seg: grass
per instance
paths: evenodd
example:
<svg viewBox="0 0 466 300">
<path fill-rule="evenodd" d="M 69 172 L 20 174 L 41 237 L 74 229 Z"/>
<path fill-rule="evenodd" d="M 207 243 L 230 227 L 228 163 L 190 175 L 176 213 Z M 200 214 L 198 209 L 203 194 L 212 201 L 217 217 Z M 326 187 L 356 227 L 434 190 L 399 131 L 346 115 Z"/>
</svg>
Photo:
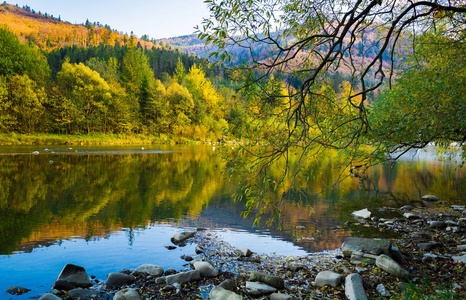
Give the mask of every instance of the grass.
<svg viewBox="0 0 466 300">
<path fill-rule="evenodd" d="M 162 144 L 194 144 L 197 142 L 184 138 L 173 138 L 166 136 L 157 136 L 133 134 L 104 134 L 100 133 L 88 134 L 66 135 L 54 134 L 22 134 L 11 133 L 7 134 L 0 134 L 0 145 L 117 145 Z"/>
</svg>

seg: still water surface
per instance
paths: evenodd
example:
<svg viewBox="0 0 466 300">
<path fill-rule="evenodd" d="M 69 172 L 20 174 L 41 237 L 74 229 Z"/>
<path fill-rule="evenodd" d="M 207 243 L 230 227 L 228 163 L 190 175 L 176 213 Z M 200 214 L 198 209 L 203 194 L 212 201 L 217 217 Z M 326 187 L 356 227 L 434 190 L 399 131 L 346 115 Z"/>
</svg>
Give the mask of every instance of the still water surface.
<svg viewBox="0 0 466 300">
<path fill-rule="evenodd" d="M 466 181 L 465 170 L 456 164 L 436 161 L 430 153 L 407 156 L 397 164 L 374 167 L 369 171 L 367 180 L 363 181 L 350 177 L 339 183 L 338 189 L 328 191 L 325 187 L 332 184 L 338 171 L 328 162 L 319 162 L 320 170 L 306 184 L 306 197 L 291 198 L 281 206 L 283 214 L 280 231 L 276 226 L 253 226 L 253 217 L 242 218 L 243 203 L 233 203 L 231 196 L 239 187 L 225 179 L 222 172 L 226 164 L 211 147 L 170 147 L 166 146 L 98 147 L 32 147 L 0 146 L 0 299 L 27 299 L 49 290 L 59 272 L 67 262 L 84 266 L 89 274 L 103 280 L 108 273 L 149 263 L 181 269 L 185 262 L 179 257 L 183 254 L 194 255 L 194 244 L 170 251 L 163 246 L 171 245 L 170 237 L 181 228 L 206 227 L 217 231 L 222 238 L 237 247 L 246 247 L 256 252 L 297 255 L 338 248 L 346 237 L 353 235 L 374 236 L 378 234 L 360 226 L 344 226 L 351 212 L 366 207 L 373 211 L 382 206 L 398 207 L 410 203 L 416 205 L 423 194 L 433 194 L 450 204 L 465 203 Z M 3 291 L 13 285 L 23 286 L 33 290 L 22 296 L 10 296 Z M 316 196 L 311 194 L 315 191 L 324 191 Z M 39 151 L 39 155 L 32 155 L 32 151 Z"/>
</svg>

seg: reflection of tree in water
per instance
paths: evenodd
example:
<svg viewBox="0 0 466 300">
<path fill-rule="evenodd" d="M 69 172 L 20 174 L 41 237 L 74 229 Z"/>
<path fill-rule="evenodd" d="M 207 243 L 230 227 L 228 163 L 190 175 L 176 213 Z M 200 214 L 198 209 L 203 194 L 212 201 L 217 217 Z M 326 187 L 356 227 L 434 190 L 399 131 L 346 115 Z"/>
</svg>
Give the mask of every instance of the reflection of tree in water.
<svg viewBox="0 0 466 300">
<path fill-rule="evenodd" d="M 132 228 L 161 220 L 182 218 L 188 213 L 198 213 L 223 186 L 223 181 L 220 171 L 222 163 L 208 152 L 202 151 L 185 151 L 169 153 L 121 155 L 67 155 L 53 156 L 54 164 L 49 164 L 52 155 L 24 156 L 0 156 L 0 229 L 0 253 L 10 253 L 31 237 L 47 240 L 49 235 L 57 239 L 80 235 L 89 240 L 96 236 L 104 236 L 113 229 Z M 42 229 L 48 231 L 41 234 Z"/>
</svg>

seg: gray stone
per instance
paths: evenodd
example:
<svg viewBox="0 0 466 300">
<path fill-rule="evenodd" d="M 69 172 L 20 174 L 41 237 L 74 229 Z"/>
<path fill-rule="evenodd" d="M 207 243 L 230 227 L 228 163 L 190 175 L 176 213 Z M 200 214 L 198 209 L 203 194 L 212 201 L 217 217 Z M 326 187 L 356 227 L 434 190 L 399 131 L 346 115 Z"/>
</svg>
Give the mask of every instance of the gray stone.
<svg viewBox="0 0 466 300">
<path fill-rule="evenodd" d="M 199 270 L 191 270 L 193 271 L 182 272 L 164 277 L 159 277 L 161 278 L 165 278 L 165 283 L 168 284 L 179 283 L 183 283 L 195 281 L 200 279 L 200 274 Z"/>
<path fill-rule="evenodd" d="M 437 242 L 430 242 L 426 243 L 421 243 L 417 244 L 417 248 L 418 247 L 426 251 L 429 251 L 435 248 L 437 248 L 441 246 L 441 244 Z"/>
<path fill-rule="evenodd" d="M 246 291 L 249 295 L 257 297 L 268 295 L 272 294 L 272 293 L 276 292 L 276 289 L 272 287 L 262 283 L 247 281 L 246 284 Z"/>
<path fill-rule="evenodd" d="M 367 272 L 367 269 L 362 267 L 355 267 L 356 272 L 361 273 L 365 272 L 366 270 Z"/>
<path fill-rule="evenodd" d="M 254 271 L 253 270 L 250 274 L 250 280 L 253 281 L 259 281 L 273 287 L 277 289 L 283 289 L 284 287 L 284 281 L 282 278 L 272 275 L 260 272 Z"/>
<path fill-rule="evenodd" d="M 131 275 L 129 275 L 122 273 L 115 272 L 107 275 L 107 284 L 106 282 L 107 287 L 113 289 L 118 288 L 124 285 L 128 285 L 134 283 L 135 281 L 135 277 Z"/>
<path fill-rule="evenodd" d="M 433 195 L 426 195 L 422 196 L 421 200 L 429 202 L 435 202 L 439 201 L 439 198 Z"/>
<path fill-rule="evenodd" d="M 161 276 L 164 272 L 163 268 L 159 266 L 151 264 L 144 264 L 135 269 L 135 271 L 131 274 L 136 275 L 137 275 L 141 273 L 146 273 L 153 276 L 157 277 Z"/>
<path fill-rule="evenodd" d="M 209 262 L 199 261 L 195 261 L 193 265 L 195 270 L 197 270 L 199 271 L 201 276 L 204 277 L 216 277 L 218 274 L 218 270 L 216 270 Z"/>
<path fill-rule="evenodd" d="M 235 287 L 235 282 L 233 280 L 229 279 L 228 279 L 224 281 L 218 285 L 218 286 L 227 290 L 231 290 L 230 291 L 234 289 Z"/>
<path fill-rule="evenodd" d="M 40 298 L 38 299 L 41 300 L 61 300 L 61 298 L 53 294 L 49 293 L 47 294 L 46 294 Z"/>
<path fill-rule="evenodd" d="M 365 293 L 361 278 L 359 274 L 354 273 L 347 276 L 345 280 L 345 294 L 348 300 L 367 300 L 367 297 Z"/>
<path fill-rule="evenodd" d="M 428 222 L 429 224 L 429 228 L 434 229 L 439 229 L 446 228 L 447 226 L 445 222 L 443 221 L 430 221 Z"/>
<path fill-rule="evenodd" d="M 462 255 L 464 256 L 452 256 L 453 261 L 456 263 L 465 263 L 466 265 L 466 255 Z"/>
<path fill-rule="evenodd" d="M 398 264 L 398 263 L 388 256 L 384 254 L 381 254 L 376 260 L 376 265 L 383 270 L 397 277 L 402 279 L 408 277 L 410 277 L 410 274 Z"/>
<path fill-rule="evenodd" d="M 193 261 L 193 257 L 188 255 L 182 255 L 180 258 L 188 262 Z"/>
<path fill-rule="evenodd" d="M 17 286 L 13 286 L 8 288 L 5 291 L 10 294 L 13 295 L 22 295 L 32 290 L 22 287 Z"/>
<path fill-rule="evenodd" d="M 411 220 L 420 219 L 420 216 L 417 215 L 412 213 L 404 213 L 403 215 L 406 219 Z"/>
<path fill-rule="evenodd" d="M 114 295 L 113 300 L 139 300 L 141 299 L 138 292 L 134 289 L 130 288 L 126 288 L 119 291 Z"/>
<path fill-rule="evenodd" d="M 354 251 L 351 256 L 350 263 L 356 265 L 363 264 L 367 264 L 371 265 L 375 264 L 375 260 L 377 259 L 377 256 L 375 255 L 365 253 L 358 251 Z"/>
<path fill-rule="evenodd" d="M 402 210 L 409 211 L 413 210 L 413 207 L 410 205 L 407 205 L 403 206 L 399 209 Z"/>
<path fill-rule="evenodd" d="M 447 226 L 459 226 L 459 223 L 452 220 L 446 220 L 445 223 Z"/>
<path fill-rule="evenodd" d="M 218 286 L 216 287 L 215 287 L 210 291 L 209 296 L 211 300 L 241 300 L 245 299 L 241 296 L 231 291 Z"/>
<path fill-rule="evenodd" d="M 299 264 L 292 262 L 287 262 L 285 265 L 286 268 L 294 272 L 297 272 L 301 270 L 305 270 L 308 268 L 303 264 Z"/>
<path fill-rule="evenodd" d="M 79 288 L 78 288 L 68 291 L 68 296 L 74 299 L 86 299 L 95 298 L 98 294 L 97 292 L 92 290 Z"/>
<path fill-rule="evenodd" d="M 378 284 L 376 288 L 377 292 L 383 297 L 391 297 L 391 295 L 388 291 L 383 284 Z"/>
<path fill-rule="evenodd" d="M 287 294 L 278 293 L 274 293 L 270 295 L 270 300 L 291 300 L 293 299 L 292 296 L 291 296 Z"/>
<path fill-rule="evenodd" d="M 429 262 L 439 257 L 440 256 L 430 253 L 425 253 L 422 259 L 423 262 Z"/>
<path fill-rule="evenodd" d="M 85 288 L 92 286 L 92 284 L 84 268 L 83 267 L 71 264 L 66 264 L 56 280 L 53 288 L 60 290 L 70 290 L 78 287 Z"/>
<path fill-rule="evenodd" d="M 177 271 L 173 268 L 167 268 L 169 269 L 165 270 L 164 275 L 168 276 L 169 275 L 175 274 L 176 272 Z"/>
<path fill-rule="evenodd" d="M 462 205 L 452 205 L 451 208 L 455 211 L 462 211 L 466 209 L 466 206 Z"/>
<path fill-rule="evenodd" d="M 236 253 L 242 257 L 250 257 L 252 255 L 252 251 L 249 251 L 251 250 L 244 248 L 240 248 L 242 249 L 236 249 Z"/>
<path fill-rule="evenodd" d="M 355 211 L 350 215 L 356 218 L 366 219 L 370 219 L 371 215 L 371 213 L 367 208 L 357 211 Z"/>
<path fill-rule="evenodd" d="M 383 254 L 390 255 L 391 243 L 388 239 L 376 239 L 378 238 L 373 239 L 356 237 L 350 237 L 342 244 L 341 249 L 343 253 L 346 257 L 350 257 L 354 251 L 359 251 L 376 255 Z"/>
<path fill-rule="evenodd" d="M 459 245 L 458 244 L 457 249 L 461 251 L 465 251 L 466 249 L 466 245 Z"/>
<path fill-rule="evenodd" d="M 318 287 L 322 287 L 328 285 L 333 286 L 331 287 L 336 287 L 342 283 L 344 279 L 345 278 L 341 275 L 332 271 L 323 271 L 318 273 L 315 280 L 315 285 Z"/>
<path fill-rule="evenodd" d="M 171 239 L 172 243 L 177 244 L 178 244 L 192 237 L 196 234 L 196 232 L 192 232 L 182 231 L 184 232 L 179 232 L 173 235 Z"/>
</svg>

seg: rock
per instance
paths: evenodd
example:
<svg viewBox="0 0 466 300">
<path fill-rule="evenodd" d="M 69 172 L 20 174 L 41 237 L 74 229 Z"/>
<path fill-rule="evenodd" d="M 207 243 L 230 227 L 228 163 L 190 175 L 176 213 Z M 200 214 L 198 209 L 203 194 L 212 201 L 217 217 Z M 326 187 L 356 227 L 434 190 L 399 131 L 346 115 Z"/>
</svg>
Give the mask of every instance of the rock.
<svg viewBox="0 0 466 300">
<path fill-rule="evenodd" d="M 188 262 L 193 260 L 193 258 L 191 256 L 187 255 L 182 255 L 181 258 L 182 259 Z"/>
<path fill-rule="evenodd" d="M 297 272 L 301 270 L 305 270 L 308 268 L 305 265 L 301 264 L 299 264 L 291 262 L 287 262 L 285 265 L 286 268 L 294 272 Z"/>
<path fill-rule="evenodd" d="M 139 300 L 141 299 L 138 293 L 135 289 L 130 288 L 126 288 L 119 291 L 114 295 L 113 300 Z"/>
<path fill-rule="evenodd" d="M 458 250 L 462 251 L 466 251 L 466 245 L 458 245 L 457 248 Z"/>
<path fill-rule="evenodd" d="M 342 252 L 346 257 L 350 257 L 354 251 L 359 251 L 372 254 L 377 255 L 383 254 L 390 255 L 391 243 L 388 239 L 373 239 L 354 237 L 348 237 L 341 247 Z"/>
<path fill-rule="evenodd" d="M 37 155 L 39 154 L 39 151 L 34 151 L 30 154 Z"/>
<path fill-rule="evenodd" d="M 146 273 L 155 277 L 157 277 L 161 276 L 164 272 L 163 268 L 159 266 L 151 264 L 144 264 L 142 265 L 135 269 L 135 271 L 131 274 L 136 275 L 143 273 Z"/>
<path fill-rule="evenodd" d="M 367 300 L 367 297 L 365 293 L 361 278 L 359 274 L 354 273 L 347 276 L 345 280 L 345 294 L 348 300 Z"/>
<path fill-rule="evenodd" d="M 236 253 L 242 257 L 250 257 L 252 255 L 252 251 L 248 250 L 250 249 L 243 248 L 241 249 L 236 249 Z"/>
<path fill-rule="evenodd" d="M 195 270 L 198 270 L 201 276 L 206 277 L 215 277 L 218 275 L 218 271 L 208 262 L 200 261 L 196 261 L 193 265 Z"/>
<path fill-rule="evenodd" d="M 254 271 L 253 270 L 250 274 L 250 280 L 253 281 L 259 281 L 273 287 L 277 289 L 283 289 L 284 287 L 284 281 L 282 278 L 272 275 L 260 272 Z"/>
<path fill-rule="evenodd" d="M 215 287 L 210 291 L 209 296 L 211 300 L 241 300 L 245 299 L 241 296 L 233 292 L 218 286 L 216 287 Z"/>
<path fill-rule="evenodd" d="M 418 247 L 426 251 L 429 251 L 433 249 L 441 246 L 441 244 L 437 242 L 429 242 L 427 243 L 421 243 L 417 244 L 417 248 Z"/>
<path fill-rule="evenodd" d="M 65 290 L 67 291 L 78 287 L 85 288 L 92 286 L 92 284 L 84 268 L 83 267 L 71 264 L 66 264 L 56 280 L 53 288 L 60 290 Z"/>
<path fill-rule="evenodd" d="M 169 250 L 173 250 L 177 248 L 177 247 L 171 245 L 167 246 L 163 246 Z"/>
<path fill-rule="evenodd" d="M 451 220 L 446 220 L 445 223 L 447 226 L 459 226 L 459 223 Z"/>
<path fill-rule="evenodd" d="M 421 197 L 421 200 L 428 202 L 435 202 L 439 201 L 439 198 L 433 195 L 425 195 Z"/>
<path fill-rule="evenodd" d="M 272 287 L 262 283 L 247 281 L 246 284 L 246 291 L 249 295 L 257 297 L 268 295 L 272 294 L 272 293 L 276 292 L 276 289 Z"/>
<path fill-rule="evenodd" d="M 171 275 L 176 273 L 176 270 L 173 268 L 168 268 L 164 273 L 165 276 Z"/>
<path fill-rule="evenodd" d="M 399 209 L 403 211 L 403 210 L 405 211 L 409 211 L 413 210 L 413 207 L 410 205 L 404 205 L 406 206 L 403 206 Z"/>
<path fill-rule="evenodd" d="M 383 270 L 401 279 L 408 277 L 410 277 L 410 274 L 398 264 L 398 263 L 388 256 L 384 254 L 381 254 L 376 260 L 376 265 Z"/>
<path fill-rule="evenodd" d="M 291 300 L 293 299 L 292 296 L 291 296 L 287 294 L 278 293 L 274 293 L 270 295 L 270 300 Z"/>
<path fill-rule="evenodd" d="M 199 270 L 191 270 L 193 271 L 182 272 L 164 277 L 160 277 L 165 279 L 165 283 L 168 284 L 179 283 L 183 283 L 195 281 L 200 279 L 200 274 Z"/>
<path fill-rule="evenodd" d="M 196 234 L 196 232 L 192 232 L 184 231 L 183 232 L 179 232 L 173 235 L 171 239 L 172 243 L 177 244 L 178 244 L 192 237 Z"/>
<path fill-rule="evenodd" d="M 368 254 L 358 251 L 354 251 L 351 256 L 350 263 L 356 265 L 363 264 L 367 264 L 371 265 L 375 264 L 375 259 L 376 261 L 377 257 L 376 255 Z"/>
<path fill-rule="evenodd" d="M 434 229 L 439 229 L 446 228 L 447 226 L 445 222 L 443 221 L 430 221 L 428 222 L 429 224 L 429 228 Z"/>
<path fill-rule="evenodd" d="M 111 289 L 119 288 L 124 285 L 128 285 L 134 283 L 135 281 L 135 277 L 131 275 L 129 275 L 122 273 L 115 272 L 107 275 L 107 281 L 106 286 Z"/>
<path fill-rule="evenodd" d="M 227 290 L 231 290 L 230 291 L 234 289 L 235 288 L 235 284 L 233 280 L 229 279 L 228 279 L 224 281 L 218 285 L 218 286 Z"/>
<path fill-rule="evenodd" d="M 452 205 L 451 208 L 455 211 L 462 211 L 466 209 L 466 206 L 464 205 Z"/>
<path fill-rule="evenodd" d="M 204 249 L 203 251 L 202 247 L 197 247 L 196 246 L 195 251 L 196 254 L 200 254 L 204 253 Z"/>
<path fill-rule="evenodd" d="M 452 256 L 453 261 L 456 263 L 465 263 L 466 265 L 466 255 L 462 255 L 464 256 Z"/>
<path fill-rule="evenodd" d="M 49 294 L 46 294 L 40 298 L 38 299 L 41 300 L 61 300 L 61 298 L 53 294 L 47 293 Z"/>
<path fill-rule="evenodd" d="M 425 253 L 422 259 L 423 262 L 429 262 L 439 257 L 438 255 L 433 254 L 429 253 Z"/>
<path fill-rule="evenodd" d="M 416 215 L 412 213 L 404 213 L 403 215 L 406 219 L 411 220 L 420 219 L 420 216 Z"/>
<path fill-rule="evenodd" d="M 17 286 L 13 286 L 8 288 L 5 291 L 10 294 L 13 295 L 22 295 L 32 290 L 22 287 Z"/>
<path fill-rule="evenodd" d="M 391 295 L 388 291 L 383 284 L 378 284 L 376 288 L 377 292 L 383 297 L 391 297 Z"/>
<path fill-rule="evenodd" d="M 356 272 L 361 273 L 365 272 L 366 270 L 367 272 L 367 269 L 362 267 L 355 267 Z"/>
<path fill-rule="evenodd" d="M 98 294 L 97 292 L 92 290 L 79 288 L 75 288 L 77 289 L 73 289 L 68 292 L 68 296 L 72 298 L 73 299 L 85 299 L 94 298 L 99 295 Z"/>
<path fill-rule="evenodd" d="M 332 271 L 323 271 L 318 273 L 315 280 L 315 285 L 318 287 L 322 287 L 328 285 L 333 286 L 331 287 L 336 287 L 342 283 L 344 279 L 345 278 L 341 275 Z"/>
<path fill-rule="evenodd" d="M 371 213 L 367 208 L 357 211 L 355 211 L 350 215 L 356 218 L 366 219 L 370 219 L 371 215 Z"/>
</svg>

